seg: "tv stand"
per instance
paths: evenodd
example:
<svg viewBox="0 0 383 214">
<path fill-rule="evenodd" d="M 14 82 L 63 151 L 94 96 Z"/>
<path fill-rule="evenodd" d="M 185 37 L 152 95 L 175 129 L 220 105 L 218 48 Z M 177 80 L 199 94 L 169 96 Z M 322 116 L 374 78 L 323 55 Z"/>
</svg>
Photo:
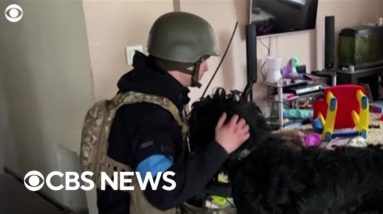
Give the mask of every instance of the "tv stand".
<svg viewBox="0 0 383 214">
<path fill-rule="evenodd" d="M 337 70 L 337 80 L 338 84 L 358 84 L 361 82 L 368 83 L 374 100 L 380 99 L 379 98 L 379 80 L 378 76 L 383 74 L 383 66 L 376 66 L 376 67 L 361 69 L 356 70 L 353 72 L 345 71 L 341 70 Z"/>
<path fill-rule="evenodd" d="M 316 71 L 312 71 L 311 74 L 322 77 L 326 77 L 331 81 L 327 81 L 327 84 L 333 86 L 335 86 L 337 83 L 337 70 L 333 69 L 324 69 L 326 70 Z"/>
</svg>

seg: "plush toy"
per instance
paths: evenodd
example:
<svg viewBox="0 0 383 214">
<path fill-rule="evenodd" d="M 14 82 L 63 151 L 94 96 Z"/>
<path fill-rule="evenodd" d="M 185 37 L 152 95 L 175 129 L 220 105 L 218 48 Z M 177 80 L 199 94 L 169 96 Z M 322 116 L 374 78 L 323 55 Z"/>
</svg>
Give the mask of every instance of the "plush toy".
<svg viewBox="0 0 383 214">
<path fill-rule="evenodd" d="M 315 147 L 320 145 L 321 143 L 321 135 L 316 133 L 311 133 L 309 134 L 303 135 L 301 139 L 302 139 L 303 142 L 306 147 Z"/>
<path fill-rule="evenodd" d="M 283 76 L 286 78 L 297 77 L 298 75 L 297 71 L 297 67 L 300 65 L 300 61 L 296 58 L 291 58 L 288 62 L 283 71 Z"/>
</svg>

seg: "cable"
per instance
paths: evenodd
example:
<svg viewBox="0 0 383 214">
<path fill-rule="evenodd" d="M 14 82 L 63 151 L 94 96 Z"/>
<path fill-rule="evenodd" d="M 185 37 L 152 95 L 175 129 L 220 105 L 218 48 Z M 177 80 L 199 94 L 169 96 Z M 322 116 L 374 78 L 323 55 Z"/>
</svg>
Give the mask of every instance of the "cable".
<svg viewBox="0 0 383 214">
<path fill-rule="evenodd" d="M 225 58 L 226 55 L 230 47 L 235 34 L 238 26 L 238 22 L 236 22 L 235 26 L 230 39 L 228 43 L 224 53 L 217 67 L 205 89 L 203 93 L 200 98 L 204 97 L 204 96 L 213 80 Z"/>
<path fill-rule="evenodd" d="M 241 97 L 241 101 L 244 100 L 248 100 L 248 95 L 251 102 L 252 100 L 253 102 L 253 95 L 252 91 L 253 83 L 248 82 L 246 86 L 245 87 L 244 92 L 243 92 Z M 268 43 L 268 47 L 262 40 L 262 38 L 259 38 L 259 40 L 262 45 L 267 51 L 267 53 L 265 57 L 269 56 L 270 58 L 271 54 L 271 37 L 269 37 Z M 266 63 L 267 59 L 267 57 L 263 62 L 260 69 L 260 73 L 264 81 L 266 79 L 265 75 L 263 73 L 263 69 Z"/>
<path fill-rule="evenodd" d="M 263 68 L 265 65 L 267 60 L 265 59 L 262 64 L 260 69 L 260 73 L 264 81 L 266 79 L 265 75 L 263 73 Z"/>
<path fill-rule="evenodd" d="M 268 55 L 270 58 L 271 54 L 271 43 L 272 45 L 271 41 L 271 37 L 269 37 L 268 51 Z"/>
<path fill-rule="evenodd" d="M 267 51 L 267 55 L 266 56 L 270 57 L 271 55 L 271 37 L 269 37 L 268 44 L 268 46 L 266 46 L 266 45 L 262 40 L 262 38 L 259 39 L 260 42 L 264 47 Z M 267 59 L 265 59 L 262 64 L 260 69 L 260 73 L 264 81 L 266 78 L 263 72 L 263 69 L 266 63 Z"/>
<path fill-rule="evenodd" d="M 277 41 L 277 55 L 280 56 L 279 49 L 279 37 L 278 36 L 276 37 Z"/>
<path fill-rule="evenodd" d="M 264 43 L 262 40 L 262 38 L 259 38 L 260 43 L 263 45 L 266 50 L 268 50 L 268 48 Z"/>
</svg>

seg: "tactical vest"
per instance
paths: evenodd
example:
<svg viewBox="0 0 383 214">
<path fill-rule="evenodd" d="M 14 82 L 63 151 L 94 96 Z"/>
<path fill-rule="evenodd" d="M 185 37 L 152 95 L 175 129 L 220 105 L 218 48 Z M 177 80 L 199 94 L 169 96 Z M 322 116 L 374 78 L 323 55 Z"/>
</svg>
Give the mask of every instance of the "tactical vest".
<svg viewBox="0 0 383 214">
<path fill-rule="evenodd" d="M 132 171 L 131 167 L 113 159 L 107 155 L 108 147 L 108 139 L 111 127 L 115 114 L 120 107 L 127 104 L 141 103 L 143 102 L 155 104 L 162 107 L 170 113 L 182 129 L 183 138 L 186 138 L 188 129 L 187 124 L 175 105 L 168 99 L 164 97 L 136 92 L 130 91 L 132 92 L 121 93 L 116 95 L 110 100 L 102 100 L 93 105 L 92 109 L 89 109 L 85 118 L 82 131 L 81 146 L 81 163 L 85 171 L 92 171 L 94 175 L 93 179 L 97 186 L 100 187 L 100 176 L 101 172 L 105 172 L 109 177 L 113 177 L 113 172 Z M 134 190 L 128 191 L 130 195 L 130 213 L 137 214 L 149 213 L 151 214 L 176 213 L 176 209 L 172 209 L 165 211 L 158 210 L 147 201 L 139 187 L 137 179 L 134 175 L 132 179 Z"/>
<path fill-rule="evenodd" d="M 186 120 L 180 113 L 177 107 L 168 99 L 164 97 L 137 92 L 129 91 L 131 92 L 121 93 L 116 95 L 110 100 L 103 100 L 96 103 L 88 111 L 85 117 L 82 131 L 81 144 L 81 152 L 80 157 L 82 166 L 84 171 L 90 171 L 94 173 L 93 180 L 96 183 L 97 187 L 101 187 L 100 180 L 100 173 L 105 172 L 111 179 L 113 176 L 113 172 L 132 171 L 131 167 L 113 159 L 107 155 L 108 147 L 108 140 L 110 129 L 116 113 L 119 108 L 124 105 L 144 102 L 154 104 L 159 106 L 166 110 L 170 113 L 182 130 L 183 139 L 186 139 L 188 131 Z M 137 178 L 133 175 L 132 182 L 134 190 L 128 191 L 130 195 L 130 213 L 133 214 L 209 214 L 232 214 L 236 213 L 235 208 L 212 209 L 196 207 L 185 203 L 179 208 L 175 208 L 164 211 L 157 209 L 147 201 L 138 183 Z M 183 144 L 182 152 L 184 153 L 186 141 Z M 184 155 L 183 153 L 180 158 L 183 159 Z"/>
</svg>

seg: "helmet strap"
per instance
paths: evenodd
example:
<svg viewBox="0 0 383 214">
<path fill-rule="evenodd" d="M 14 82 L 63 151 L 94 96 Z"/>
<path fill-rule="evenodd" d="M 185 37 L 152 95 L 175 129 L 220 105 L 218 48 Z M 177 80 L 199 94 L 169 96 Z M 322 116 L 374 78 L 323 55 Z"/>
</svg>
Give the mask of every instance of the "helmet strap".
<svg viewBox="0 0 383 214">
<path fill-rule="evenodd" d="M 184 73 L 192 75 L 191 76 L 191 87 L 196 87 L 200 88 L 202 85 L 199 81 L 199 72 L 202 61 L 202 59 L 200 60 L 194 64 L 192 68 L 191 67 L 180 69 L 179 70 L 179 71 Z"/>
<path fill-rule="evenodd" d="M 191 87 L 197 87 L 199 88 L 203 85 L 198 81 L 199 77 L 199 74 L 200 66 L 203 60 L 202 58 L 195 63 L 183 63 L 175 62 L 167 60 L 159 59 L 160 58 L 155 58 L 157 62 L 160 66 L 166 70 L 177 70 L 184 73 L 191 75 Z"/>
<path fill-rule="evenodd" d="M 191 83 L 191 87 L 196 87 L 200 88 L 202 85 L 199 81 L 199 72 L 201 63 L 199 60 L 195 65 L 192 72 Z"/>
</svg>

